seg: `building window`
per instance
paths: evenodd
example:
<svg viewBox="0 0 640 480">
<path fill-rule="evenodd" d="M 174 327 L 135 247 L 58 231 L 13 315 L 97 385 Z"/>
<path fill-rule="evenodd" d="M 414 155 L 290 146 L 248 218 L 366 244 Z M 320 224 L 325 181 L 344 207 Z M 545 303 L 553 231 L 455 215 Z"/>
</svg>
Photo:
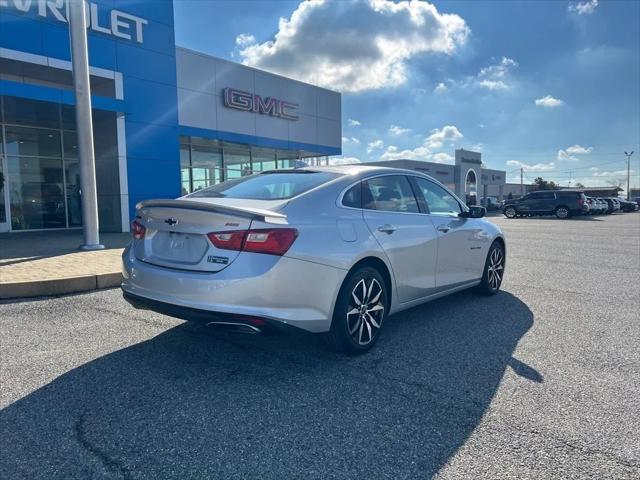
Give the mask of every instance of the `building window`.
<svg viewBox="0 0 640 480">
<path fill-rule="evenodd" d="M 299 155 L 298 151 L 284 151 L 195 137 L 182 136 L 180 142 L 181 191 L 184 195 L 221 182 L 226 180 L 239 178 L 263 171 L 287 168 L 294 168 Z"/>
</svg>

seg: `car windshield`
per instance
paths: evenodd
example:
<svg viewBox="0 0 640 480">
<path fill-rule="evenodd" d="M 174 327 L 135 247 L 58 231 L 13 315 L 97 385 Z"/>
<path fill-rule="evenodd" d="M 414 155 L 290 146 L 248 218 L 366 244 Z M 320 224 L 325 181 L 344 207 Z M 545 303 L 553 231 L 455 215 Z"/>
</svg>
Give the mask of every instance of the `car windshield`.
<svg viewBox="0 0 640 480">
<path fill-rule="evenodd" d="M 192 193 L 187 197 L 230 198 L 264 200 L 279 200 L 292 198 L 340 176 L 338 173 L 303 170 L 295 171 L 290 170 L 281 172 L 270 172 L 252 175 L 238 179 L 230 180 Z"/>
</svg>

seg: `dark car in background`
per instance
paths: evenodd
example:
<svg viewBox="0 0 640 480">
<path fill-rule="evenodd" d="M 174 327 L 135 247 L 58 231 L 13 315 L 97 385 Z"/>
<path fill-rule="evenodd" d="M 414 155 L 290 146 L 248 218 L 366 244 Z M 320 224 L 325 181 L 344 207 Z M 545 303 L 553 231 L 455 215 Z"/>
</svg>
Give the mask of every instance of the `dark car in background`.
<svg viewBox="0 0 640 480">
<path fill-rule="evenodd" d="M 632 201 L 628 201 L 624 199 L 618 199 L 618 200 L 620 204 L 620 209 L 624 212 L 628 213 L 630 212 L 634 212 L 638 207 L 637 203 Z"/>
<path fill-rule="evenodd" d="M 575 215 L 581 215 L 589 213 L 589 206 L 584 192 L 576 190 L 543 190 L 532 192 L 517 200 L 508 200 L 503 207 L 503 214 L 508 218 L 514 218 L 518 216 L 554 215 L 558 218 L 565 219 Z"/>
</svg>

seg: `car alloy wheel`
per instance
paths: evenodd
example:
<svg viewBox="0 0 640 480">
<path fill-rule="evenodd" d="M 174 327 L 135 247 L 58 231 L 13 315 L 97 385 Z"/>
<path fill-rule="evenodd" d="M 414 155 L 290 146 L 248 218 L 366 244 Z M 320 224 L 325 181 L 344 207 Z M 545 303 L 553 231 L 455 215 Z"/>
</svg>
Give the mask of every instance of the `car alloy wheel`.
<svg viewBox="0 0 640 480">
<path fill-rule="evenodd" d="M 505 252 L 499 241 L 495 241 L 491 246 L 487 255 L 482 279 L 476 290 L 480 293 L 486 295 L 494 295 L 499 291 L 504 276 L 505 266 Z"/>
<path fill-rule="evenodd" d="M 354 269 L 345 280 L 340 290 L 334 310 L 330 331 L 326 334 L 325 339 L 332 349 L 353 354 L 360 354 L 369 350 L 377 342 L 388 307 L 388 287 L 385 280 L 377 268 L 367 265 Z"/>
<path fill-rule="evenodd" d="M 489 258 L 487 269 L 487 278 L 489 286 L 493 290 L 497 290 L 500 286 L 502 281 L 502 277 L 504 270 L 504 256 L 502 250 L 498 248 L 496 248 L 491 251 Z"/>
<path fill-rule="evenodd" d="M 356 284 L 351 293 L 351 300 L 349 303 L 349 309 L 346 314 L 347 328 L 352 340 L 358 344 L 364 346 L 372 342 L 375 338 L 381 326 L 384 316 L 383 289 L 379 282 L 375 278 L 367 279 L 363 278 Z"/>
<path fill-rule="evenodd" d="M 556 216 L 561 219 L 565 219 L 569 217 L 569 210 L 565 207 L 558 207 L 556 211 Z"/>
<path fill-rule="evenodd" d="M 516 215 L 516 211 L 514 208 L 510 207 L 510 208 L 505 209 L 504 213 L 507 218 L 514 218 Z"/>
</svg>

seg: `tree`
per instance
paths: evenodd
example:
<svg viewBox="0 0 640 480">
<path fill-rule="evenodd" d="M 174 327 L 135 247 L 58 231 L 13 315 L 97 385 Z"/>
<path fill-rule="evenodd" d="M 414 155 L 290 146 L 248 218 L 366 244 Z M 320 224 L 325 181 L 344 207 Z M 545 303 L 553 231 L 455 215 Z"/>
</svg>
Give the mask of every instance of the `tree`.
<svg viewBox="0 0 640 480">
<path fill-rule="evenodd" d="M 534 179 L 534 190 L 555 190 L 560 188 L 555 182 L 551 181 L 544 180 L 542 177 L 538 177 Z"/>
<path fill-rule="evenodd" d="M 580 182 L 576 182 L 575 185 L 576 188 L 585 188 L 585 185 L 584 184 Z"/>
</svg>

